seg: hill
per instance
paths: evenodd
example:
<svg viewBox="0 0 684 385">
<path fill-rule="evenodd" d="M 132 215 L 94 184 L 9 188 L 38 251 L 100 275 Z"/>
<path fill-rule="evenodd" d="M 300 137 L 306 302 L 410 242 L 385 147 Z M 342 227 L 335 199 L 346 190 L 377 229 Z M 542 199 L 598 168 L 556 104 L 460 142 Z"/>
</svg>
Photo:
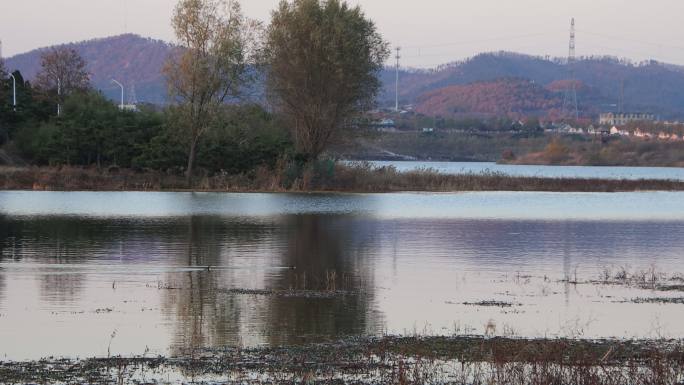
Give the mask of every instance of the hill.
<svg viewBox="0 0 684 385">
<path fill-rule="evenodd" d="M 133 85 L 139 102 L 164 103 L 166 99 L 166 90 L 164 81 L 161 71 L 164 63 L 172 49 L 171 45 L 163 41 L 150 39 L 131 34 L 117 36 L 74 43 L 65 44 L 66 47 L 74 48 L 87 62 L 93 85 L 115 101 L 120 99 L 120 89 L 111 82 L 113 78 L 123 83 L 126 87 L 126 99 L 130 96 Z M 6 60 L 7 68 L 13 70 L 18 68 L 27 79 L 33 79 L 40 69 L 40 55 L 52 47 L 46 47 L 11 57 Z"/>
<path fill-rule="evenodd" d="M 503 52 L 481 54 L 466 60 L 445 65 L 429 70 L 401 70 L 400 98 L 404 104 L 416 104 L 421 111 L 429 115 L 458 113 L 463 114 L 498 114 L 504 111 L 519 113 L 537 113 L 552 116 L 569 77 L 568 67 L 560 60 Z M 684 119 L 684 67 L 654 62 L 633 63 L 608 57 L 580 58 L 575 65 L 581 113 L 586 116 L 596 116 L 599 112 L 613 110 L 618 102 L 624 84 L 624 110 L 650 112 L 668 119 Z M 113 77 L 122 82 L 129 88 L 134 84 L 138 100 L 158 104 L 166 102 L 166 87 L 161 71 L 164 62 L 173 48 L 166 42 L 144 38 L 136 35 L 127 34 L 112 37 L 65 44 L 77 50 L 88 62 L 94 85 L 112 99 L 119 100 L 119 89 L 110 82 Z M 18 69 L 30 80 L 39 70 L 41 53 L 49 48 L 42 48 L 6 59 L 8 69 Z M 388 68 L 380 73 L 385 86 L 379 98 L 380 105 L 394 105 L 394 69 Z M 525 81 L 534 85 L 531 89 L 520 82 L 508 84 L 502 83 L 502 79 Z M 503 92 L 498 100 L 492 99 L 498 92 Z M 449 98 L 438 102 L 437 95 Z M 483 100 L 481 105 L 474 100 Z M 130 96 L 130 88 L 125 93 Z"/>
<path fill-rule="evenodd" d="M 591 57 L 578 60 L 575 64 L 576 78 L 582 86 L 579 92 L 580 108 L 584 114 L 595 116 L 598 112 L 614 109 L 619 99 L 622 86 L 624 83 L 624 110 L 651 112 L 665 118 L 684 118 L 684 71 L 681 66 L 669 65 L 652 61 L 637 63 L 606 57 Z M 433 70 L 404 70 L 400 72 L 401 84 L 400 98 L 404 103 L 413 104 L 430 96 L 430 92 L 452 86 L 475 84 L 505 78 L 526 79 L 555 92 L 562 91 L 561 83 L 569 80 L 569 69 L 562 61 L 512 53 L 502 52 L 481 54 L 467 60 L 442 66 Z M 382 79 L 386 86 L 380 98 L 381 104 L 392 105 L 394 98 L 394 70 L 389 68 L 382 73 Z M 435 113 L 439 111 L 422 110 L 427 113 Z M 537 104 L 536 100 L 523 102 Z"/>
<path fill-rule="evenodd" d="M 428 115 L 457 117 L 463 115 L 507 116 L 515 118 L 521 118 L 534 115 L 545 115 L 550 111 L 560 110 L 562 106 L 562 98 L 556 93 L 546 89 L 529 80 L 518 78 L 509 78 L 497 80 L 450 86 L 427 92 L 420 96 L 417 101 L 416 111 Z"/>
</svg>

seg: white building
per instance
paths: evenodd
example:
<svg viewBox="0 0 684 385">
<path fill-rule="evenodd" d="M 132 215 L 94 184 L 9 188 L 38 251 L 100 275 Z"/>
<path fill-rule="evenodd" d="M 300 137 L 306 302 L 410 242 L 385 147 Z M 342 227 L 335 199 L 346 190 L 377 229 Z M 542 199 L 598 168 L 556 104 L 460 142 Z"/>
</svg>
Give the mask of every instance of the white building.
<svg viewBox="0 0 684 385">
<path fill-rule="evenodd" d="M 631 122 L 650 121 L 655 121 L 656 119 L 655 115 L 651 114 L 643 113 L 601 113 L 599 119 L 599 125 L 622 126 L 627 124 Z"/>
</svg>

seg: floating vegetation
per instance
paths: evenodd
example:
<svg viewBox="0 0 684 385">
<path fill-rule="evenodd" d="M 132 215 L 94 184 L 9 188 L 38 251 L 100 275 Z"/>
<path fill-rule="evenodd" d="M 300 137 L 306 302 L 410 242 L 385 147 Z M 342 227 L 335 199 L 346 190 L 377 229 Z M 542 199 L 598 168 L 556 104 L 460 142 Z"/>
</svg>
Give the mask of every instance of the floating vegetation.
<svg viewBox="0 0 684 385">
<path fill-rule="evenodd" d="M 658 285 L 656 288 L 656 290 L 661 291 L 680 291 L 684 292 L 684 285 Z"/>
<path fill-rule="evenodd" d="M 356 295 L 357 293 L 349 291 L 338 290 L 330 291 L 302 290 L 265 290 L 243 289 L 227 289 L 220 292 L 233 295 L 245 295 L 268 296 L 291 298 L 308 298 L 325 299 Z"/>
<path fill-rule="evenodd" d="M 490 301 L 468 302 L 463 302 L 462 305 L 471 306 L 494 307 L 498 307 L 507 308 L 515 306 L 522 306 L 522 304 L 518 303 L 513 303 L 500 301 L 488 300 Z"/>
<path fill-rule="evenodd" d="M 657 297 L 653 298 L 636 298 L 626 302 L 636 303 L 641 304 L 645 303 L 658 304 L 684 304 L 684 298 L 678 297 L 673 298 L 667 297 Z"/>
</svg>

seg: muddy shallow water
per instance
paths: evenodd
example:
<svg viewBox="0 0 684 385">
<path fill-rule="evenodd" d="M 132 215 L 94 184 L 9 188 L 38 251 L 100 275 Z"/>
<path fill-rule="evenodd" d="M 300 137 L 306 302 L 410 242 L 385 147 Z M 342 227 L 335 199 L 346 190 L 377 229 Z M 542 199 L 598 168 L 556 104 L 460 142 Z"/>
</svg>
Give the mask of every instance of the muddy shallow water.
<svg viewBox="0 0 684 385">
<path fill-rule="evenodd" d="M 438 335 L 479 334 L 532 337 L 621 338 L 684 338 L 682 290 L 657 290 L 641 285 L 589 283 L 606 274 L 653 272 L 670 277 L 684 270 L 684 193 L 566 194 L 507 193 L 338 195 L 139 193 L 67 193 L 1 192 L 0 201 L 0 357 L 12 360 L 34 359 L 51 355 L 73 357 L 156 354 L 177 356 L 191 349 L 230 346 L 254 347 L 327 341 L 355 335 Z"/>
</svg>

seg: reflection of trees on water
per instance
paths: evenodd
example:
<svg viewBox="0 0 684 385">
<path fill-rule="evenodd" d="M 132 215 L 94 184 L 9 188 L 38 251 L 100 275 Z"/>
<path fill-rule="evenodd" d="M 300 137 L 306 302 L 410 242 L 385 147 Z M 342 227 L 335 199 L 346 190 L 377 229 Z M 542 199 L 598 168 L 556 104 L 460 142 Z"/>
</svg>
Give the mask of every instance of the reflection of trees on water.
<svg viewBox="0 0 684 385">
<path fill-rule="evenodd" d="M 271 298 L 268 326 L 268 339 L 271 344 L 297 342 L 301 337 L 314 336 L 334 337 L 344 335 L 372 333 L 375 327 L 372 319 L 373 277 L 373 270 L 368 257 L 377 246 L 371 222 L 349 216 L 299 215 L 286 218 L 287 246 L 282 257 L 284 265 L 295 267 L 278 276 L 276 286 L 283 288 L 290 287 L 319 290 L 333 290 L 354 291 L 356 295 L 337 297 L 329 299 L 285 298 Z"/>
<path fill-rule="evenodd" d="M 163 307 L 174 326 L 173 337 L 173 346 L 177 353 L 192 349 L 224 343 L 223 337 L 236 331 L 241 309 L 232 300 L 217 302 L 217 294 L 220 287 L 221 277 L 218 270 L 211 271 L 207 270 L 167 274 L 169 289 L 163 289 L 162 298 Z M 188 266 L 221 266 L 222 239 L 230 236 L 222 221 L 216 218 L 195 216 L 181 220 L 186 227 L 186 231 L 179 235 L 178 241 L 185 244 L 184 252 L 180 250 L 175 257 Z"/>
<path fill-rule="evenodd" d="M 241 220 L 233 221 L 217 217 L 196 216 L 180 220 L 186 229 L 176 240 L 184 245 L 173 258 L 188 266 L 199 266 L 201 270 L 166 274 L 164 285 L 168 285 L 168 289 L 162 289 L 162 306 L 170 321 L 174 325 L 172 348 L 174 354 L 181 354 L 202 347 L 239 345 L 241 333 L 247 326 L 244 324 L 257 322 L 258 317 L 254 313 L 258 301 L 251 297 L 227 295 L 226 290 L 230 288 L 263 287 L 263 276 L 250 267 L 236 264 L 235 259 L 260 260 L 263 253 L 258 252 L 258 246 L 263 243 L 268 243 L 272 236 L 273 227 L 267 223 L 246 222 Z"/>
<path fill-rule="evenodd" d="M 175 325 L 173 347 L 176 355 L 198 347 L 269 343 L 276 344 L 297 342 L 299 336 L 312 335 L 333 337 L 340 335 L 364 333 L 370 330 L 372 287 L 372 271 L 368 268 L 364 250 L 369 247 L 361 229 L 355 227 L 353 221 L 342 218 L 309 216 L 292 216 L 275 226 L 268 224 L 259 225 L 196 217 L 187 220 L 186 258 L 191 266 L 220 266 L 220 269 L 171 274 L 167 277 L 170 287 L 179 287 L 183 290 L 163 290 L 163 305 Z M 324 275 L 326 271 L 347 277 L 346 289 L 361 291 L 362 295 L 328 299 L 291 298 L 227 294 L 226 288 L 247 288 L 280 290 L 292 287 L 296 274 L 306 273 L 311 280 Z M 259 272 L 240 263 L 239 251 L 247 246 L 261 249 L 245 261 L 252 266 L 271 266 Z M 295 266 L 295 270 L 275 268 L 280 266 Z"/>
<path fill-rule="evenodd" d="M 2 304 L 5 297 L 5 286 L 6 286 L 4 273 L 1 270 L 0 273 L 0 309 L 2 308 Z"/>
<path fill-rule="evenodd" d="M 40 296 L 43 300 L 52 303 L 65 303 L 77 301 L 82 293 L 87 277 L 77 269 L 57 269 L 53 265 L 77 265 L 88 257 L 88 250 L 99 244 L 96 240 L 104 238 L 100 228 L 97 224 L 83 226 L 81 221 L 74 218 L 63 218 L 51 217 L 45 218 L 11 219 L 7 223 L 7 235 L 3 237 L 3 243 L 7 249 L 3 254 L 7 258 L 11 258 L 16 261 L 22 260 L 41 264 L 49 267 L 40 269 L 36 276 L 39 283 Z"/>
<path fill-rule="evenodd" d="M 7 218 L 2 214 L 0 214 L 0 264 L 10 257 L 10 251 L 13 247 L 14 241 L 14 237 L 10 236 L 9 229 L 9 222 Z M 2 305 L 5 295 L 5 274 L 0 267 L 0 306 Z"/>
</svg>

